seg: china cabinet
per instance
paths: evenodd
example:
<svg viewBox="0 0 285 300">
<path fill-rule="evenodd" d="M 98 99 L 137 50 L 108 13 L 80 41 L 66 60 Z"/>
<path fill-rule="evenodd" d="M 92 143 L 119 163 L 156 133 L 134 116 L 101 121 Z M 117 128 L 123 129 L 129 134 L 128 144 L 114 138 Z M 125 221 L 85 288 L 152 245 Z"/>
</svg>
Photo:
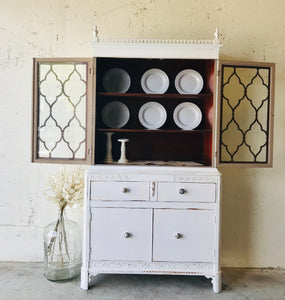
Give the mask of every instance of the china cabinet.
<svg viewBox="0 0 285 300">
<path fill-rule="evenodd" d="M 86 290 L 91 278 L 99 273 L 120 273 L 202 275 L 212 279 L 214 292 L 221 291 L 221 274 L 219 261 L 220 225 L 220 174 L 216 168 L 220 166 L 239 166 L 270 167 L 272 163 L 272 152 L 274 63 L 219 61 L 220 46 L 217 31 L 213 40 L 124 40 L 99 38 L 95 28 L 93 39 L 93 59 L 68 58 L 34 59 L 33 148 L 32 161 L 39 162 L 73 163 L 94 165 L 86 171 L 83 252 L 83 262 L 81 276 L 81 287 Z"/>
</svg>

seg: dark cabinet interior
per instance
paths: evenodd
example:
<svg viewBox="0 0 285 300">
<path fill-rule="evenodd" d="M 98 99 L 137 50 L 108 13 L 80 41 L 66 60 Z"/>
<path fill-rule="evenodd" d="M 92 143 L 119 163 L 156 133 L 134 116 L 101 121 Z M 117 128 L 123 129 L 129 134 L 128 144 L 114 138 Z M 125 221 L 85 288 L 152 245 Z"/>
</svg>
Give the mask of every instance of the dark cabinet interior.
<svg viewBox="0 0 285 300">
<path fill-rule="evenodd" d="M 112 58 L 96 58 L 96 110 L 95 151 L 95 163 L 104 163 L 104 159 L 106 151 L 106 132 L 113 132 L 112 139 L 112 152 L 114 161 L 118 161 L 120 154 L 120 144 L 117 140 L 120 138 L 125 138 L 129 139 L 126 149 L 127 156 L 131 163 L 150 163 L 157 164 L 162 161 L 169 162 L 174 165 L 182 163 L 189 164 L 192 162 L 208 166 L 213 165 L 212 158 L 213 113 L 214 89 L 214 70 L 215 60 L 167 59 L 134 59 Z M 196 104 L 202 112 L 202 119 L 199 125 L 193 130 L 185 130 L 178 127 L 173 120 L 173 112 L 178 105 L 185 102 L 190 102 Z M 146 129 L 140 122 L 138 116 L 140 108 L 146 103 L 151 101 L 159 103 L 165 108 L 167 114 L 167 118 L 164 124 L 158 129 Z M 200 73 L 203 78 L 203 88 L 199 94 L 179 94 L 176 89 L 174 84 L 175 78 L 179 72 L 186 69 L 193 69 Z M 110 128 L 104 124 L 102 117 L 102 113 L 104 106 L 113 101 L 120 101 L 126 105 L 130 113 L 129 119 L 125 126 L 118 128 Z M 148 94 L 144 92 L 141 86 L 141 78 L 146 71 L 155 68 L 165 71 L 169 79 L 169 86 L 167 90 L 164 94 Z M 126 71 L 132 80 L 129 88 L 126 93 L 109 93 L 105 91 L 102 83 L 104 74 L 112 68 L 120 68 Z"/>
</svg>

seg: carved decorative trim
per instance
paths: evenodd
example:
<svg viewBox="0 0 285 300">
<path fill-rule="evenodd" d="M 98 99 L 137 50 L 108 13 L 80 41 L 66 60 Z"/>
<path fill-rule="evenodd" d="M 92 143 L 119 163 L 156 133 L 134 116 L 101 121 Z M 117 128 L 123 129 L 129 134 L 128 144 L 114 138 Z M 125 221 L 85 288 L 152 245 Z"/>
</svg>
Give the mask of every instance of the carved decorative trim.
<svg viewBox="0 0 285 300">
<path fill-rule="evenodd" d="M 154 198 L 156 191 L 156 183 L 154 180 L 151 184 L 151 197 Z"/>
<path fill-rule="evenodd" d="M 163 45 L 161 44 L 172 45 L 187 45 L 185 44 L 192 45 L 220 45 L 220 42 L 218 38 L 219 35 L 217 27 L 214 35 L 214 39 L 208 40 L 179 40 L 157 39 L 129 39 L 107 38 L 102 38 L 98 37 L 98 33 L 97 26 L 94 26 L 93 31 L 92 29 L 93 37 L 93 44 L 97 43 L 112 44 L 158 44 Z"/>
<path fill-rule="evenodd" d="M 219 179 L 219 176 L 203 176 L 205 175 L 197 176 L 184 176 L 178 175 L 180 176 L 175 176 L 174 181 L 181 182 L 190 182 L 207 183 L 217 183 Z"/>
<path fill-rule="evenodd" d="M 145 176 L 136 175 L 132 175 L 124 173 L 118 174 L 110 174 L 106 173 L 104 174 L 99 174 L 89 175 L 89 179 L 92 181 L 130 181 L 128 180 L 135 181 L 146 181 L 151 178 L 146 177 L 149 176 L 153 176 L 157 175 L 153 173 L 145 174 L 143 175 Z M 191 175 L 193 176 L 185 175 L 176 175 L 178 176 L 174 176 L 173 182 L 188 182 L 209 183 L 217 183 L 219 179 L 219 176 L 199 175 Z M 165 181 L 160 178 L 162 180 L 157 180 L 160 181 Z M 154 186 L 154 190 L 155 192 L 155 188 Z"/>
<path fill-rule="evenodd" d="M 210 277 L 214 277 L 214 265 L 211 263 L 196 263 L 162 262 L 143 262 L 121 261 L 90 261 L 90 265 L 89 274 L 94 275 L 98 273 L 148 273 L 164 274 L 191 275 L 202 275 Z"/>
<path fill-rule="evenodd" d="M 126 174 L 93 174 L 95 175 L 90 175 L 89 178 L 92 182 L 92 180 L 97 181 L 119 181 L 130 180 L 134 180 L 132 175 Z"/>
<path fill-rule="evenodd" d="M 93 48 L 93 55 L 96 57 L 116 57 L 139 58 L 173 58 L 180 59 L 178 58 L 219 59 L 219 52 L 221 45 L 218 38 L 218 32 L 216 29 L 215 38 L 211 40 L 174 40 L 152 39 L 129 39 L 103 38 L 99 37 L 96 25 L 93 30 L 93 40 L 92 44 Z"/>
</svg>

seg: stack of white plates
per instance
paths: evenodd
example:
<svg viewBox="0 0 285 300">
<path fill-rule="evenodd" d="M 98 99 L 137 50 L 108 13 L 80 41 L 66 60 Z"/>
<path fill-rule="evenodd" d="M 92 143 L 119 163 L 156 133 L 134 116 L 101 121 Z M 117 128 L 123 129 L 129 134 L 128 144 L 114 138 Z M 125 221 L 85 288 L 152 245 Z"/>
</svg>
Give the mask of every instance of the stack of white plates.
<svg viewBox="0 0 285 300">
<path fill-rule="evenodd" d="M 106 92 L 113 93 L 126 93 L 130 87 L 131 81 L 129 74 L 124 70 L 120 68 L 112 68 L 105 73 L 103 77 L 103 86 Z"/>
<path fill-rule="evenodd" d="M 201 91 L 203 87 L 203 79 L 201 75 L 197 71 L 190 69 L 186 69 L 178 73 L 175 79 L 175 87 L 177 91 L 181 94 L 199 94 Z"/>
<path fill-rule="evenodd" d="M 190 130 L 194 129 L 200 125 L 202 119 L 202 115 L 201 111 L 198 106 L 193 103 L 189 102 L 185 102 L 180 104 L 175 108 L 175 109 L 173 113 L 173 118 L 176 125 L 180 128 L 186 130 Z"/>
<path fill-rule="evenodd" d="M 126 125 L 129 119 L 130 115 L 129 110 L 125 104 L 119 101 L 113 101 L 105 105 L 102 111 L 102 119 L 105 125 L 111 128 L 120 128 Z"/>
<path fill-rule="evenodd" d="M 146 128 L 151 129 L 157 129 L 161 127 L 165 122 L 167 118 L 167 113 L 165 109 L 160 103 L 154 102 L 147 102 L 140 108 L 138 116 L 139 118 L 140 123 Z"/>
<path fill-rule="evenodd" d="M 162 94 L 166 92 L 169 86 L 169 79 L 166 73 L 163 71 L 159 69 L 155 68 L 151 69 L 150 69 L 144 73 L 141 79 L 141 86 L 144 92 L 148 94 Z"/>
</svg>

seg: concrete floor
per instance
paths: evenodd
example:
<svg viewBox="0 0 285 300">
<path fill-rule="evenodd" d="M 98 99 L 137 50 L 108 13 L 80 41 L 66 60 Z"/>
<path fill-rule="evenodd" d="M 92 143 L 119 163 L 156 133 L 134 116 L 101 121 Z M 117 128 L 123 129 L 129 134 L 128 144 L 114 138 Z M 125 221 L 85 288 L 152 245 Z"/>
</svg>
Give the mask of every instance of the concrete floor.
<svg viewBox="0 0 285 300">
<path fill-rule="evenodd" d="M 58 299 L 63 300 L 78 300 L 82 299 L 86 300 L 90 299 L 97 300 L 138 300 L 149 299 L 162 300 L 221 299 L 231 300 L 254 299 L 278 300 L 285 299 L 285 270 L 274 270 L 264 269 L 260 270 L 244 269 L 231 269 L 227 268 L 223 270 L 223 291 L 219 294 L 213 294 L 210 280 L 203 277 L 181 276 L 151 275 L 98 275 L 91 285 L 88 291 L 81 290 L 79 286 L 79 278 L 63 283 L 57 283 L 48 281 L 43 275 L 43 265 L 39 263 L 0 263 L 0 300 L 54 300 Z"/>
</svg>

